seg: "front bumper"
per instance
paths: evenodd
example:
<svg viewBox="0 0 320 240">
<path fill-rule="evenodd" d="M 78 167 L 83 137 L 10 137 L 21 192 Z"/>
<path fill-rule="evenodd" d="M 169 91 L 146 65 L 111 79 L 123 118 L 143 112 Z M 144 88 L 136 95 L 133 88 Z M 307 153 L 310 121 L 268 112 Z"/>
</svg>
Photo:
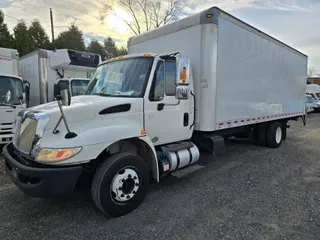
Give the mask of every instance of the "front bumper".
<svg viewBox="0 0 320 240">
<path fill-rule="evenodd" d="M 72 193 L 81 174 L 83 170 L 83 166 L 60 167 L 56 167 L 47 165 L 31 166 L 27 166 L 22 158 L 15 153 L 14 148 L 12 142 L 3 148 L 4 159 L 5 163 L 5 169 L 7 173 L 16 186 L 22 190 L 26 194 L 34 197 L 45 198 L 51 198 L 64 196 Z"/>
</svg>

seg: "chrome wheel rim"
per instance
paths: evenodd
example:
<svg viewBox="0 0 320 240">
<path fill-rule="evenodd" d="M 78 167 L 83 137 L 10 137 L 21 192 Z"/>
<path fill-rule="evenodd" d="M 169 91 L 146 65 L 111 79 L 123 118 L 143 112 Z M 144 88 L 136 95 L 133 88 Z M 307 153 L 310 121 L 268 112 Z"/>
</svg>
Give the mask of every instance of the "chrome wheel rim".
<svg viewBox="0 0 320 240">
<path fill-rule="evenodd" d="M 133 198 L 136 194 L 138 190 L 140 185 L 139 176 L 137 172 L 132 168 L 127 167 L 122 169 L 114 176 L 114 177 L 111 184 L 111 195 L 114 201 L 121 202 L 121 203 L 126 202 Z"/>
<path fill-rule="evenodd" d="M 277 127 L 276 132 L 276 142 L 278 145 L 281 141 L 282 137 L 282 132 L 281 127 Z"/>
</svg>

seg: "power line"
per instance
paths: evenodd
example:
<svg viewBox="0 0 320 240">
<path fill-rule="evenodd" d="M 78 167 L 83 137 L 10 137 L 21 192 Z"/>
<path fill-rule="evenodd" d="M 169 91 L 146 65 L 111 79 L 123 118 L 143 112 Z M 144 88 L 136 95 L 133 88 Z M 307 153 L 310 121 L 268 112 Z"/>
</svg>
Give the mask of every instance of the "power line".
<svg viewBox="0 0 320 240">
<path fill-rule="evenodd" d="M 15 20 L 19 21 L 22 20 L 15 17 L 5 14 L 3 15 L 10 18 L 11 18 Z"/>
</svg>

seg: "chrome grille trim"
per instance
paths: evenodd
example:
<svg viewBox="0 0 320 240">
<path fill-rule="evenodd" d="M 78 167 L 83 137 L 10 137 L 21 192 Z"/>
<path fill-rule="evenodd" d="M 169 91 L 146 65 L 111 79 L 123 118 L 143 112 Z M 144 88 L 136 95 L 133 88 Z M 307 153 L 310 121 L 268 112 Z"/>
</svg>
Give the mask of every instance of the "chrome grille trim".
<svg viewBox="0 0 320 240">
<path fill-rule="evenodd" d="M 35 158 L 31 154 L 33 149 L 37 147 L 41 138 L 42 138 L 46 127 L 49 121 L 49 115 L 41 112 L 37 112 L 27 109 L 20 112 L 19 113 L 16 119 L 15 126 L 15 131 L 13 139 L 13 145 L 23 154 L 27 155 L 31 158 Z"/>
</svg>

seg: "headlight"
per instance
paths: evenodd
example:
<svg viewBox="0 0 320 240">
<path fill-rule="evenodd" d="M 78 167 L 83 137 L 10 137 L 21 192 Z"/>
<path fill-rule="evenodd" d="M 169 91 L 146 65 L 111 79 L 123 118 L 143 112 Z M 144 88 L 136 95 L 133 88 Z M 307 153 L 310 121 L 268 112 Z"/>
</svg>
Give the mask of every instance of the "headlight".
<svg viewBox="0 0 320 240">
<path fill-rule="evenodd" d="M 41 149 L 37 155 L 35 160 L 41 162 L 57 162 L 65 160 L 75 155 L 81 151 L 81 147 L 77 147 L 78 148 L 55 149 L 49 149 L 45 148 Z"/>
</svg>

